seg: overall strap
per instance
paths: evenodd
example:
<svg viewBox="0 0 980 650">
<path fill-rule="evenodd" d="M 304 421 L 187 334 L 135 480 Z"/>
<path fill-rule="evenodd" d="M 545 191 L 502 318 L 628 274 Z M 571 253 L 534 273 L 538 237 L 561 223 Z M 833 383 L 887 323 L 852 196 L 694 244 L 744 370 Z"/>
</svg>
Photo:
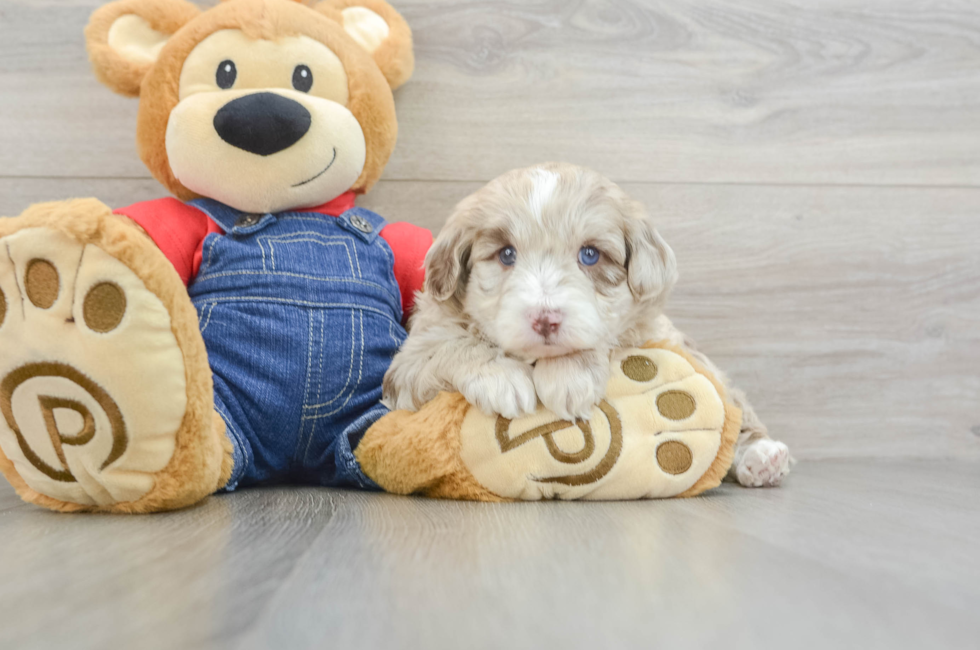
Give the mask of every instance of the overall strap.
<svg viewBox="0 0 980 650">
<path fill-rule="evenodd" d="M 275 215 L 268 213 L 263 214 L 242 212 L 212 199 L 196 199 L 189 203 L 206 214 L 227 234 L 236 235 L 248 235 L 263 229 L 276 221 Z"/>
<path fill-rule="evenodd" d="M 373 243 L 387 224 L 386 220 L 379 215 L 369 210 L 357 206 L 342 213 L 337 219 L 340 227 L 354 235 L 368 244 Z"/>
</svg>

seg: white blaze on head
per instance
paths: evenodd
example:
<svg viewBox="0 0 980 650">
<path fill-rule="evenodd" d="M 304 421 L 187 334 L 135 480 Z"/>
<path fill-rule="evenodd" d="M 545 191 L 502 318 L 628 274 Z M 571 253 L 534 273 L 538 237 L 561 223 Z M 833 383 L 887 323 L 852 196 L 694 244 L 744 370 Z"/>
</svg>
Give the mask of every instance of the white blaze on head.
<svg viewBox="0 0 980 650">
<path fill-rule="evenodd" d="M 528 199 L 528 207 L 531 213 L 539 222 L 543 221 L 543 213 L 544 209 L 551 201 L 559 182 L 559 175 L 549 170 L 541 169 L 535 169 L 533 172 L 533 184 L 531 192 Z"/>
</svg>

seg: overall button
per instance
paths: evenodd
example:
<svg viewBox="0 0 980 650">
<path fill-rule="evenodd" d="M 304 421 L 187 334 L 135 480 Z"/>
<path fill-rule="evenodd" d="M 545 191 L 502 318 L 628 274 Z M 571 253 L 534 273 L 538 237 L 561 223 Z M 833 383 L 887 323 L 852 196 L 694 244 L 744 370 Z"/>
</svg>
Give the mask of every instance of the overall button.
<svg viewBox="0 0 980 650">
<path fill-rule="evenodd" d="M 369 234 L 373 232 L 373 227 L 370 222 L 365 219 L 359 215 L 353 215 L 350 220 L 351 224 L 358 230 L 366 234 Z"/>
<path fill-rule="evenodd" d="M 262 215 L 256 214 L 244 214 L 239 217 L 235 224 L 235 227 L 240 228 L 247 228 L 256 225 L 261 219 Z"/>
</svg>

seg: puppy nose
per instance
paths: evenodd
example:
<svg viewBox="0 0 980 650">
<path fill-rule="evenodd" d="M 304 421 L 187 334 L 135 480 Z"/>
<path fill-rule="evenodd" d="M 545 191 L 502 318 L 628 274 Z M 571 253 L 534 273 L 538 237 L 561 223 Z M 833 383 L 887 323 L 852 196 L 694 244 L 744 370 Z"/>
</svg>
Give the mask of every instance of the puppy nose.
<svg viewBox="0 0 980 650">
<path fill-rule="evenodd" d="M 286 149 L 298 142 L 309 131 L 311 124 L 311 113 L 299 103 L 277 94 L 266 92 L 260 92 L 241 97 L 230 102 L 219 110 L 213 120 L 214 129 L 224 141 L 233 146 L 260 156 L 268 156 Z"/>
<path fill-rule="evenodd" d="M 563 319 L 561 312 L 554 310 L 549 310 L 538 313 L 534 316 L 532 322 L 532 328 L 534 332 L 541 336 L 546 337 L 556 334 L 559 330 Z"/>
</svg>

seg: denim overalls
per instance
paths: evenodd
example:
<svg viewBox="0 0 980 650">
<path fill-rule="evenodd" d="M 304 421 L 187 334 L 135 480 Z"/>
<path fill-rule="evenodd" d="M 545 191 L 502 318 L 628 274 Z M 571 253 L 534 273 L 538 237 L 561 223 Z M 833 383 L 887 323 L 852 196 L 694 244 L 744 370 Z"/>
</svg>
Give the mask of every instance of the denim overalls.
<svg viewBox="0 0 980 650">
<path fill-rule="evenodd" d="M 383 376 L 405 336 L 399 289 L 393 273 L 393 252 L 379 234 L 386 221 L 369 210 L 354 208 L 337 217 L 314 213 L 246 214 L 209 199 L 192 201 L 224 230 L 225 235 L 211 234 L 205 240 L 199 273 L 187 289 L 198 313 L 214 379 L 215 408 L 225 422 L 234 450 L 234 469 L 226 489 L 269 482 L 286 482 L 379 489 L 361 470 L 352 452 L 369 426 L 389 411 L 380 403 Z"/>
</svg>

